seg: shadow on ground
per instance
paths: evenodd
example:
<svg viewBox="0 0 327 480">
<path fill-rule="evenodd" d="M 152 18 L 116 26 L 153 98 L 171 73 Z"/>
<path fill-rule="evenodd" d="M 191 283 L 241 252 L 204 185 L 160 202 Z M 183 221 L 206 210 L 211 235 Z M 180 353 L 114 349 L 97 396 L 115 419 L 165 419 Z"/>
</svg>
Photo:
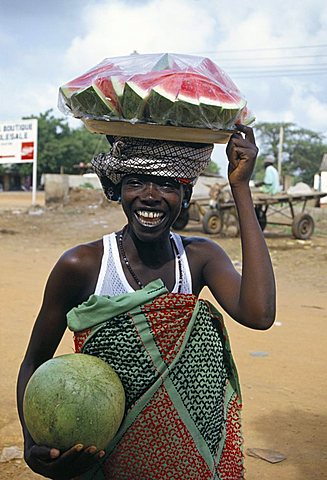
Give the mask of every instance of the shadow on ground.
<svg viewBox="0 0 327 480">
<path fill-rule="evenodd" d="M 327 415 L 319 415 L 314 412 L 314 398 L 311 412 L 294 408 L 288 411 L 274 411 L 267 415 L 258 417 L 253 423 L 253 427 L 265 441 L 265 445 L 269 445 L 269 448 L 279 451 L 287 456 L 286 462 L 294 465 L 298 471 L 298 479 L 320 479 L 325 478 L 327 470 Z"/>
</svg>

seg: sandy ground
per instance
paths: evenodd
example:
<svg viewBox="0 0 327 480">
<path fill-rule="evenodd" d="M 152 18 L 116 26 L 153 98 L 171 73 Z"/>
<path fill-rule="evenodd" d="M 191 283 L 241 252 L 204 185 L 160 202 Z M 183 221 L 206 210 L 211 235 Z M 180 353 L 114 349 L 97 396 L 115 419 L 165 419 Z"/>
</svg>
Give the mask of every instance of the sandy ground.
<svg viewBox="0 0 327 480">
<path fill-rule="evenodd" d="M 276 324 L 266 332 L 252 331 L 236 324 L 224 314 L 242 386 L 244 405 L 243 413 L 245 448 L 261 448 L 277 450 L 287 457 L 282 463 L 273 464 L 246 455 L 247 480 L 275 479 L 280 480 L 311 480 L 327 478 L 327 383 L 326 379 L 327 311 L 327 280 L 326 276 L 327 254 L 327 221 L 321 220 L 314 235 L 308 242 L 292 239 L 289 229 L 278 230 L 268 226 L 265 234 L 275 269 L 278 292 L 278 307 Z M 66 249 L 78 243 L 94 239 L 123 225 L 124 218 L 119 207 L 101 206 L 101 195 L 91 199 L 80 195 L 72 199 L 66 206 L 43 210 L 43 194 L 38 194 L 37 201 L 40 207 L 29 208 L 32 195 L 23 193 L 15 194 L 0 193 L 1 322 L 0 329 L 0 359 L 2 383 L 0 405 L 0 451 L 7 446 L 22 446 L 22 438 L 15 403 L 15 385 L 18 371 L 40 303 L 46 278 L 59 255 Z M 20 480 L 41 478 L 29 470 L 22 459 L 0 464 L 0 478 Z M 230 255 L 236 266 L 241 265 L 239 238 L 214 237 Z M 72 352 L 72 341 L 69 332 L 63 340 L 57 353 Z M 189 225 L 184 233 L 203 235 L 198 225 Z"/>
</svg>

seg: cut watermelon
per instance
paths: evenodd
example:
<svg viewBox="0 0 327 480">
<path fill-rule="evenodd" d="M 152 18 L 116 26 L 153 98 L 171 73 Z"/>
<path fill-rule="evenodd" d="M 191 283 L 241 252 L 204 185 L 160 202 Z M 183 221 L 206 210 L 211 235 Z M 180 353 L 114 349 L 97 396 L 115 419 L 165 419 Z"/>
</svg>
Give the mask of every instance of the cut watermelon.
<svg viewBox="0 0 327 480">
<path fill-rule="evenodd" d="M 228 75 L 220 68 L 213 62 L 208 58 L 204 58 L 199 65 L 198 70 L 205 75 L 207 79 L 219 84 L 223 90 L 228 90 L 226 91 L 236 93 L 240 96 L 241 94 L 238 88 Z"/>
<path fill-rule="evenodd" d="M 118 116 L 117 112 L 113 108 L 111 104 L 107 101 L 105 96 L 95 84 L 92 85 L 82 90 L 75 92 L 71 95 L 70 102 L 71 107 L 74 111 L 76 116 L 80 115 L 84 116 L 103 117 L 101 116 L 107 117 Z"/>
<path fill-rule="evenodd" d="M 243 109 L 239 112 L 235 121 L 235 124 L 251 125 L 255 120 L 255 116 L 253 114 L 248 108 L 246 105 Z"/>
<path fill-rule="evenodd" d="M 95 79 L 99 76 L 103 77 L 105 76 L 109 78 L 112 75 L 121 73 L 121 68 L 111 62 L 104 61 L 99 64 L 88 71 L 84 74 L 72 80 L 66 84 L 60 87 L 60 93 L 67 105 L 71 107 L 70 103 L 70 99 L 73 93 L 83 90 L 92 85 Z"/>
<path fill-rule="evenodd" d="M 172 70 L 165 70 L 161 71 L 154 71 L 144 74 L 138 74 L 131 77 L 125 84 L 122 105 L 122 109 L 124 118 L 136 121 L 139 120 L 144 120 L 147 115 L 145 111 L 146 103 L 152 87 L 157 84 L 164 78 L 172 74 Z"/>
<path fill-rule="evenodd" d="M 131 123 L 142 122 L 158 124 L 213 129 L 229 129 L 234 127 L 235 123 L 253 123 L 254 117 L 247 108 L 246 101 L 237 87 L 226 73 L 208 58 L 188 55 L 167 54 L 150 54 L 140 55 L 135 53 L 129 56 L 107 59 L 80 76 L 60 87 L 59 108 L 66 113 L 70 113 L 79 118 L 87 117 L 102 120 L 121 120 Z"/>
<path fill-rule="evenodd" d="M 100 117 L 103 115 L 107 117 L 121 117 L 121 108 L 120 104 L 123 92 L 125 82 L 125 78 L 121 76 L 101 77 L 95 78 L 89 87 L 73 92 L 70 99 L 70 106 L 77 112 L 84 112 L 85 115 L 91 115 L 95 117 Z"/>
<path fill-rule="evenodd" d="M 161 80 L 159 84 L 152 89 L 150 97 L 148 101 L 149 118 L 156 123 L 161 123 L 170 124 L 178 126 L 207 127 L 214 126 L 214 128 L 226 128 L 232 124 L 236 115 L 246 104 L 245 100 L 235 93 L 233 95 L 226 92 L 218 85 L 209 81 L 205 76 L 190 72 L 184 72 L 169 76 Z"/>
<path fill-rule="evenodd" d="M 238 93 L 234 92 L 229 93 L 225 90 L 222 89 L 220 85 L 207 82 L 201 82 L 201 91 L 199 96 L 200 108 L 202 115 L 208 120 L 208 125 L 212 125 L 216 128 L 230 129 L 234 125 L 236 117 L 240 110 L 246 106 L 246 101 Z"/>
<path fill-rule="evenodd" d="M 95 80 L 94 84 L 104 96 L 106 100 L 106 102 L 110 105 L 111 109 L 119 115 L 121 114 L 121 102 L 123 94 L 126 78 L 122 76 L 112 76 L 110 77 L 100 77 Z"/>
<path fill-rule="evenodd" d="M 177 125 L 178 123 L 177 119 L 176 106 L 177 97 L 183 81 L 183 74 L 167 75 L 158 85 L 152 87 L 147 102 L 148 120 L 154 123 Z"/>
</svg>

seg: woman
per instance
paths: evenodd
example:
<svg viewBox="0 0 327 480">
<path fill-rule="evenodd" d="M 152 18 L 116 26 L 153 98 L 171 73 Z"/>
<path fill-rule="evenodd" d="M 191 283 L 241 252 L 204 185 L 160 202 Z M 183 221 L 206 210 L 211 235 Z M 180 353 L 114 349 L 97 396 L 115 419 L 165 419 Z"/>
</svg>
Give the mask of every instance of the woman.
<svg viewBox="0 0 327 480">
<path fill-rule="evenodd" d="M 119 198 L 129 223 L 124 229 L 94 242 L 71 249 L 60 258 L 50 275 L 44 297 L 20 371 L 18 383 L 18 403 L 25 441 L 25 460 L 33 470 L 49 478 L 69 479 L 83 474 L 83 478 L 144 479 L 164 478 L 202 479 L 227 478 L 237 480 L 243 478 L 242 440 L 239 421 L 240 397 L 237 378 L 221 316 L 209 303 L 197 298 L 203 287 L 207 285 L 219 304 L 234 320 L 247 327 L 265 330 L 273 324 L 275 313 L 275 291 L 274 276 L 268 251 L 254 212 L 249 183 L 258 152 L 252 128 L 239 125 L 239 132 L 232 135 L 226 150 L 229 162 L 229 180 L 239 217 L 243 260 L 242 276 L 237 272 L 225 252 L 214 242 L 205 238 L 183 237 L 171 233 L 170 228 L 189 200 L 192 192 L 191 185 L 210 160 L 212 145 L 195 145 L 128 139 L 114 139 L 111 151 L 94 159 L 93 165 L 100 178 L 106 195 L 114 200 Z M 67 318 L 69 328 L 75 332 L 75 350 L 99 356 L 110 363 L 120 376 L 126 392 L 127 404 L 125 419 L 117 436 L 105 452 L 94 445 L 76 445 L 64 453 L 54 448 L 35 445 L 26 428 L 22 413 L 22 398 L 27 381 L 38 366 L 53 356 L 67 326 Z"/>
</svg>

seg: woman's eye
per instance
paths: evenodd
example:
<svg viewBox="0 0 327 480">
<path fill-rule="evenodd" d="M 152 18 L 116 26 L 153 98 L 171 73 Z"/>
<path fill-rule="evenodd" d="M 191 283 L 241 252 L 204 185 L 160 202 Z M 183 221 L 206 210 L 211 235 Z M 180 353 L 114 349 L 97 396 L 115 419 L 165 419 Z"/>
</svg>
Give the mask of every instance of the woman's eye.
<svg viewBox="0 0 327 480">
<path fill-rule="evenodd" d="M 133 186 L 137 187 L 139 186 L 143 186 L 143 184 L 140 180 L 136 179 L 130 179 L 125 183 L 129 186 Z"/>
<path fill-rule="evenodd" d="M 165 182 L 160 186 L 167 189 L 178 189 L 178 187 L 175 183 L 167 181 L 168 182 Z"/>
</svg>

